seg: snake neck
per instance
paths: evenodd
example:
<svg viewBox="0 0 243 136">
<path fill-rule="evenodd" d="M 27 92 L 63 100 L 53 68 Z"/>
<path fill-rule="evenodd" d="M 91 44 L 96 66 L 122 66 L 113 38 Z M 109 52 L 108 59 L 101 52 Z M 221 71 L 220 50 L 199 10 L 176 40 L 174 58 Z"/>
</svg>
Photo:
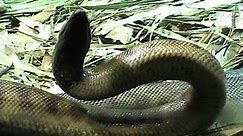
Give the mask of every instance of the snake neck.
<svg viewBox="0 0 243 136">
<path fill-rule="evenodd" d="M 90 30 L 89 21 L 85 12 L 81 11 L 78 10 L 72 14 L 70 18 L 60 31 L 57 44 L 56 45 L 54 50 L 53 67 L 53 73 L 58 85 L 64 90 L 67 90 L 73 82 L 77 81 L 83 78 L 84 76 L 82 67 L 83 67 L 84 60 L 86 53 L 87 53 L 90 46 L 91 37 Z"/>
</svg>

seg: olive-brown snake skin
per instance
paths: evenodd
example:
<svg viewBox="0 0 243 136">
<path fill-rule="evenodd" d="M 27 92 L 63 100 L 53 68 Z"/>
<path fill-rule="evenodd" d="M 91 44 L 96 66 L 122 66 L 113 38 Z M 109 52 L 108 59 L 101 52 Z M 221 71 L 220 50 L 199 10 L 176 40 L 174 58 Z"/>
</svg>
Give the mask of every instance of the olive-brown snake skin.
<svg viewBox="0 0 243 136">
<path fill-rule="evenodd" d="M 0 132 L 1 136 L 118 136 L 123 135 L 130 136 L 176 136 L 195 133 L 206 130 L 213 123 L 225 104 L 226 97 L 225 74 L 217 60 L 209 53 L 205 50 L 195 45 L 181 41 L 163 40 L 154 41 L 145 43 L 128 50 L 113 58 L 106 63 L 90 69 L 82 69 L 85 57 L 90 45 L 90 30 L 88 20 L 85 12 L 78 10 L 71 15 L 71 16 L 66 24 L 60 32 L 58 41 L 55 48 L 53 67 L 53 72 L 58 85 L 66 92 L 75 98 L 86 100 L 93 100 L 111 97 L 142 84 L 162 80 L 180 80 L 188 82 L 192 86 L 176 100 L 164 105 L 158 105 L 144 109 L 140 108 L 112 108 L 80 103 L 31 87 L 24 85 L 7 81 L 0 80 Z"/>
</svg>

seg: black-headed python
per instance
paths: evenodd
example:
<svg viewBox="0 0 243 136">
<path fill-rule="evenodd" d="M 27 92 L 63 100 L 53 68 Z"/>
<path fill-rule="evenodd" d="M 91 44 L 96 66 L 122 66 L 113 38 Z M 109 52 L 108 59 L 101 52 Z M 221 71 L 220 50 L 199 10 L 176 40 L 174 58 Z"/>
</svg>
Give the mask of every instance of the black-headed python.
<svg viewBox="0 0 243 136">
<path fill-rule="evenodd" d="M 225 74 L 217 60 L 209 53 L 205 50 L 195 45 L 185 42 L 169 40 L 161 40 L 144 43 L 128 50 L 116 56 L 106 63 L 90 69 L 82 69 L 85 56 L 89 48 L 91 38 L 88 20 L 85 12 L 77 9 L 72 15 L 59 33 L 59 38 L 55 48 L 53 66 L 53 71 L 56 81 L 61 88 L 70 95 L 76 98 L 84 100 L 93 100 L 111 97 L 142 84 L 163 80 L 180 80 L 189 83 L 191 87 L 177 99 L 163 105 L 156 105 L 152 107 L 142 108 L 117 108 L 105 106 L 100 106 L 81 103 L 43 91 L 39 89 L 24 85 L 7 81 L 0 80 L 0 135 L 3 136 L 149 136 L 174 136 L 197 133 L 205 130 L 213 123 L 225 104 L 226 96 Z M 129 98 L 121 96 L 122 102 Z M 151 90 L 153 85 L 147 85 Z"/>
</svg>

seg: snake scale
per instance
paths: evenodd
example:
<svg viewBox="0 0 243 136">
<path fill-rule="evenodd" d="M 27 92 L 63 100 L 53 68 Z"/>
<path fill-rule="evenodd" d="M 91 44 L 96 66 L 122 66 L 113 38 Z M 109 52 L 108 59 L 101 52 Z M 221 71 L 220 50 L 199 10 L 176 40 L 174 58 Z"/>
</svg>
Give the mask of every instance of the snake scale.
<svg viewBox="0 0 243 136">
<path fill-rule="evenodd" d="M 3 80 L 0 80 L 0 132 L 1 136 L 129 136 L 160 136 L 164 135 L 169 136 L 175 136 L 200 132 L 205 130 L 213 123 L 225 104 L 226 96 L 226 84 L 225 74 L 217 60 L 209 53 L 205 50 L 195 45 L 185 42 L 169 40 L 161 40 L 144 43 L 128 50 L 116 56 L 106 63 L 90 69 L 82 69 L 85 56 L 89 48 L 91 39 L 89 24 L 86 13 L 80 10 L 76 10 L 72 15 L 59 33 L 58 41 L 55 47 L 53 63 L 53 71 L 56 81 L 61 88 L 71 96 L 78 99 L 87 100 L 121 98 L 126 103 L 125 97 L 112 97 L 142 84 L 152 89 L 151 85 L 145 85 L 147 83 L 164 80 L 180 80 L 191 84 L 182 95 L 170 102 L 163 105 L 154 105 L 153 107 L 139 108 L 128 108 L 101 106 L 94 104 L 79 102 L 49 93 L 39 89 L 21 84 Z M 227 81 L 232 79 L 227 78 Z"/>
</svg>

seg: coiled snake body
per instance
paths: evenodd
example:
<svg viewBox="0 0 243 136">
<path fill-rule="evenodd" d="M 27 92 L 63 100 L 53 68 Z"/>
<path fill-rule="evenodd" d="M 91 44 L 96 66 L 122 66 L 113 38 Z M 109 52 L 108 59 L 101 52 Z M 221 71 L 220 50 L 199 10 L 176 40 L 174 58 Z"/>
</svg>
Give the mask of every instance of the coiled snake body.
<svg viewBox="0 0 243 136">
<path fill-rule="evenodd" d="M 90 42 L 90 32 L 88 20 L 85 12 L 78 10 L 72 14 L 70 18 L 59 34 L 59 39 L 56 45 L 55 50 L 53 66 L 53 70 L 56 81 L 62 89 L 75 98 L 86 100 L 92 100 L 110 97 L 116 95 L 139 85 L 159 80 L 180 80 L 188 82 L 192 86 L 176 100 L 161 106 L 156 106 L 144 109 L 126 109 L 101 107 L 77 102 L 39 90 L 39 89 L 16 83 L 0 80 L 0 134 L 8 136 L 22 135 L 29 136 L 91 136 L 95 135 L 108 136 L 129 135 L 136 136 L 149 135 L 153 136 L 160 135 L 174 136 L 199 132 L 205 130 L 213 123 L 223 107 L 226 99 L 225 78 L 224 72 L 215 58 L 208 52 L 192 44 L 184 42 L 168 40 L 162 40 L 145 43 L 131 49 L 115 57 L 108 62 L 100 66 L 87 70 L 82 69 L 85 55 L 89 48 Z"/>
</svg>

